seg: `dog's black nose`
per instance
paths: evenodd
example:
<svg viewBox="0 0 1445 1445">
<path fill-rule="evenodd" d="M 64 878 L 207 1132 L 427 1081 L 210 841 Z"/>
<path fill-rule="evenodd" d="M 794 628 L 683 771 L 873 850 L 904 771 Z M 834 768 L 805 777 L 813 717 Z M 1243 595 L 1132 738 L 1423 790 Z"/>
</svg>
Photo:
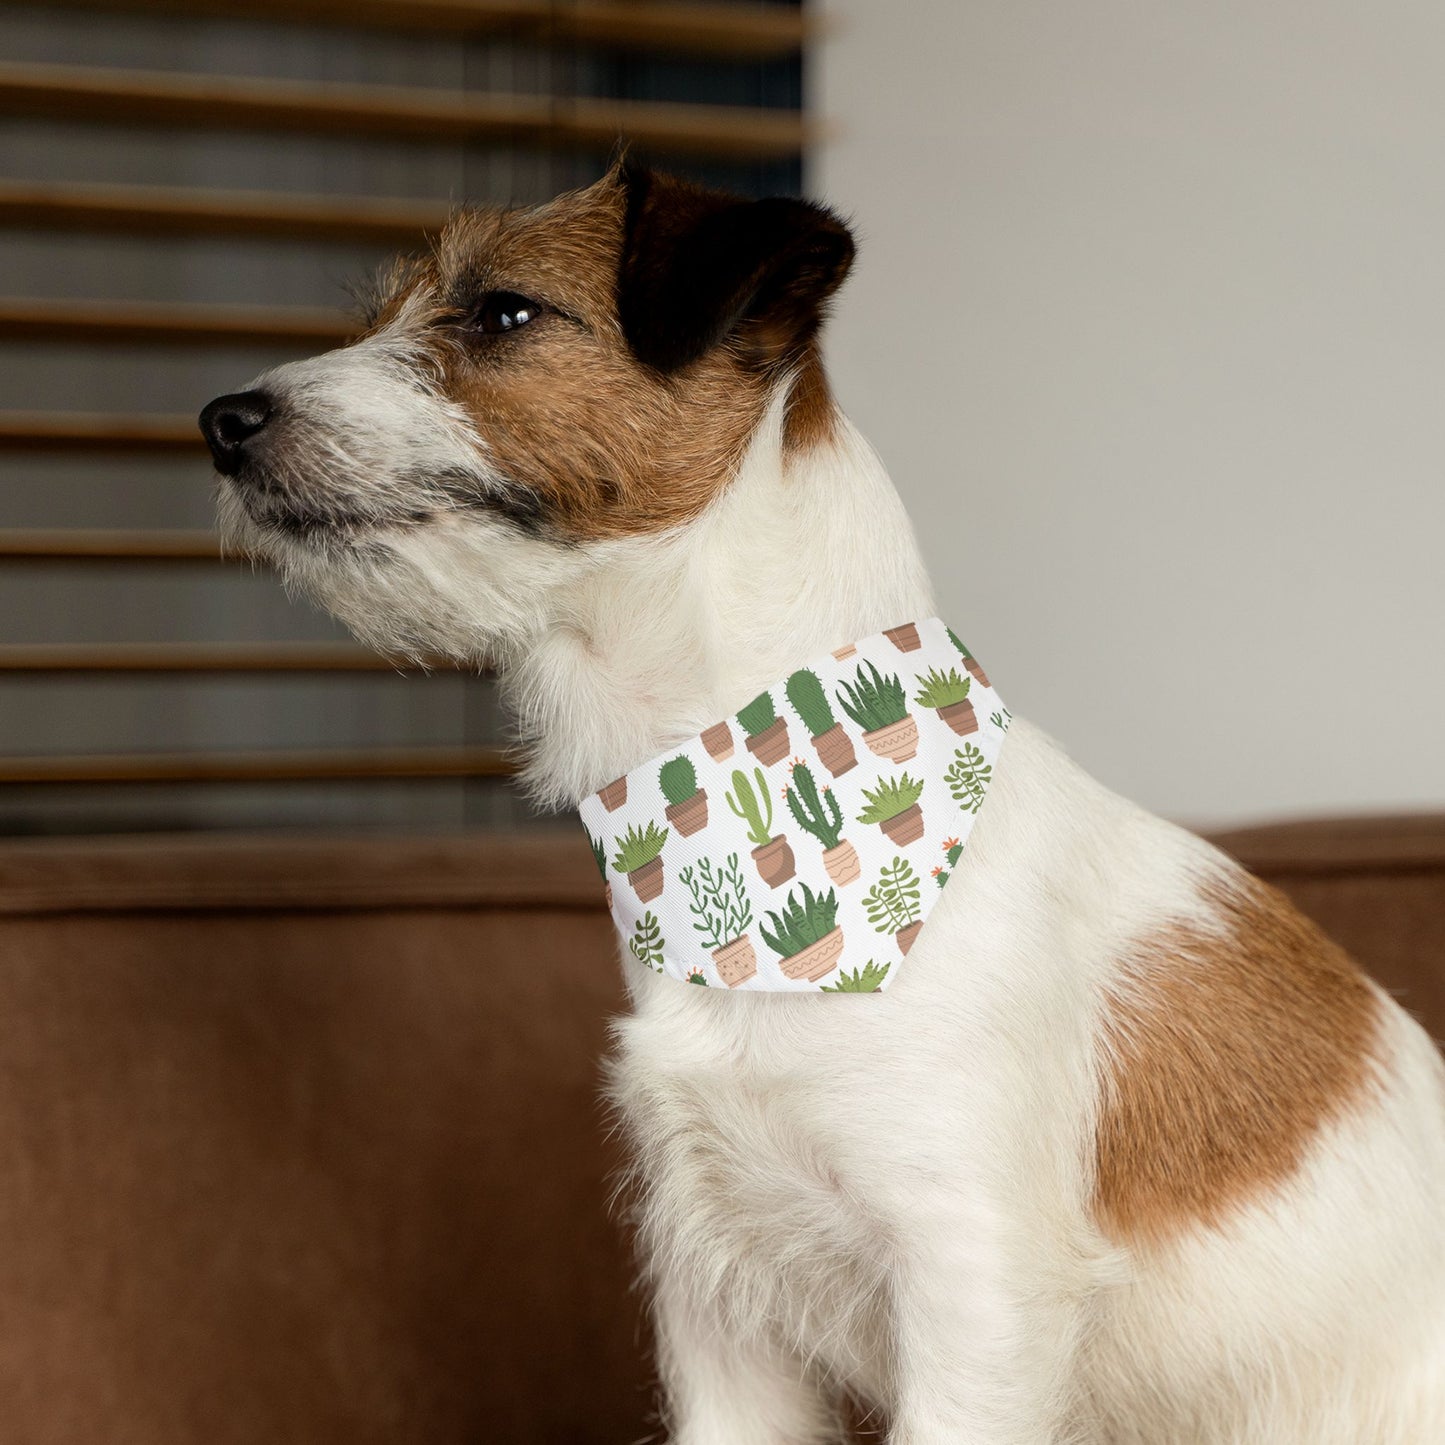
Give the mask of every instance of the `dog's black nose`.
<svg viewBox="0 0 1445 1445">
<path fill-rule="evenodd" d="M 224 395 L 210 402 L 200 413 L 199 424 L 215 463 L 216 469 L 224 475 L 233 476 L 240 470 L 247 441 L 263 429 L 272 415 L 273 407 L 271 398 L 265 392 L 249 391 L 243 393 Z"/>
</svg>

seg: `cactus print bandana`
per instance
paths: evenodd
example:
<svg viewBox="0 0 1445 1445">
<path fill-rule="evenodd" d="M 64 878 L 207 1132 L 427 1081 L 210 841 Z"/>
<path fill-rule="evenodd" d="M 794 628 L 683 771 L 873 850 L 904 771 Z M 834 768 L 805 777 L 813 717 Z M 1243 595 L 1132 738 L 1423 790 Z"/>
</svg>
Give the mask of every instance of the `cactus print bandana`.
<svg viewBox="0 0 1445 1445">
<path fill-rule="evenodd" d="M 942 621 L 931 619 L 889 629 L 800 668 L 730 717 L 586 798 L 580 808 L 618 930 L 640 964 L 683 982 L 727 989 L 822 993 L 877 992 L 892 984 L 960 856 L 987 792 L 1011 717 L 978 663 Z"/>
</svg>

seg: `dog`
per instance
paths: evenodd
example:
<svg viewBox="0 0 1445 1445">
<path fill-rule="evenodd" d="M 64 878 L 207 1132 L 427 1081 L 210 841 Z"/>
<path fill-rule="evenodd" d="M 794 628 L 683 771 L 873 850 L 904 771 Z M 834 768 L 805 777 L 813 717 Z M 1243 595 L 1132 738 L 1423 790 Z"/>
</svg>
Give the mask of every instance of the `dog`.
<svg viewBox="0 0 1445 1445">
<path fill-rule="evenodd" d="M 1013 723 L 975 829 L 893 987 L 870 998 L 829 1000 L 682 987 L 622 953 L 634 1010 L 618 1024 L 610 1089 L 632 1145 L 667 1424 L 674 1445 L 810 1445 L 839 1439 L 844 1401 L 862 1401 L 898 1445 L 1416 1445 L 1445 1437 L 1445 1069 L 1424 1031 L 1284 900 L 1200 839 L 1113 796 L 1022 720 Z M 494 666 L 526 747 L 525 782 L 545 804 L 570 805 L 731 712 L 804 660 L 933 610 L 929 582 L 904 510 L 878 458 L 833 403 L 820 357 L 819 328 L 855 254 L 848 226 L 826 208 L 792 199 L 745 201 L 622 160 L 599 183 L 532 209 L 460 211 L 429 254 L 389 273 L 359 341 L 268 373 L 203 411 L 225 533 L 386 653 Z"/>
</svg>

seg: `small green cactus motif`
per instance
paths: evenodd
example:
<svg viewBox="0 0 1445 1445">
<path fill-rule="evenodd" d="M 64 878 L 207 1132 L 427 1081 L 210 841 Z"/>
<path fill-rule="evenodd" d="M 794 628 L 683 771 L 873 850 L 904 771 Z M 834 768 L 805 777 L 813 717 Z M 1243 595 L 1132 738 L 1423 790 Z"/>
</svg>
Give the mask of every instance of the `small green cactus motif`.
<svg viewBox="0 0 1445 1445">
<path fill-rule="evenodd" d="M 739 721 L 750 738 L 755 738 L 777 722 L 777 714 L 771 695 L 767 692 L 763 692 L 740 710 L 737 715 Z"/>
<path fill-rule="evenodd" d="M 830 788 L 825 787 L 820 791 L 807 764 L 797 760 L 790 769 L 791 782 L 784 790 L 790 812 L 800 827 L 819 841 L 825 851 L 837 848 L 840 842 L 843 822 L 842 811 Z"/>
<path fill-rule="evenodd" d="M 691 836 L 708 824 L 708 802 L 706 793 L 698 787 L 695 765 L 685 754 L 662 763 L 659 773 L 659 782 L 666 801 L 665 811 L 669 823 L 684 837 Z"/>
<path fill-rule="evenodd" d="M 687 802 L 698 791 L 695 767 L 687 756 L 679 756 L 662 764 L 659 775 L 660 786 L 668 804 L 676 806 Z"/>
<path fill-rule="evenodd" d="M 1011 721 L 1011 711 L 1006 708 L 1002 708 L 990 715 L 990 722 L 1002 732 L 1007 732 Z"/>
<path fill-rule="evenodd" d="M 594 861 L 600 875 L 605 882 L 607 877 L 606 862 L 606 847 L 601 837 L 592 837 L 589 832 L 589 840 Z"/>
<path fill-rule="evenodd" d="M 851 973 L 840 971 L 837 981 L 833 984 L 821 985 L 821 991 L 830 992 L 872 993 L 879 992 L 892 964 L 878 965 L 870 959 L 861 969 L 855 969 Z"/>
<path fill-rule="evenodd" d="M 757 784 L 756 793 L 751 782 L 741 770 L 735 770 L 732 776 L 733 792 L 725 794 L 729 806 L 736 815 L 748 824 L 748 840 L 758 847 L 766 846 L 772 839 L 773 808 L 765 776 L 760 768 L 755 768 L 755 776 Z"/>
<path fill-rule="evenodd" d="M 628 941 L 629 950 L 637 960 L 645 966 L 659 973 L 663 972 L 663 951 L 665 944 L 658 921 L 649 910 L 636 925 L 632 936 Z"/>
<path fill-rule="evenodd" d="M 983 802 L 991 777 L 991 765 L 987 763 L 981 750 L 973 744 L 965 743 L 963 747 L 956 751 L 954 760 L 944 777 L 952 795 L 965 812 L 977 813 Z"/>
<path fill-rule="evenodd" d="M 708 987 L 708 982 L 700 968 L 694 968 L 689 973 L 686 980 L 687 983 Z"/>
<path fill-rule="evenodd" d="M 764 765 L 770 766 L 786 755 L 790 747 L 786 721 L 778 717 L 771 694 L 765 691 L 738 712 L 738 720 L 747 734 L 746 747 Z"/>
<path fill-rule="evenodd" d="M 936 865 L 931 871 L 931 876 L 940 888 L 946 884 L 963 851 L 963 843 L 957 838 L 944 839 L 942 846 L 947 864 Z"/>
<path fill-rule="evenodd" d="M 801 718 L 810 736 L 816 738 L 823 735 L 837 724 L 817 674 L 809 669 L 803 669 L 793 673 L 788 679 L 785 688 L 788 699 Z"/>
</svg>

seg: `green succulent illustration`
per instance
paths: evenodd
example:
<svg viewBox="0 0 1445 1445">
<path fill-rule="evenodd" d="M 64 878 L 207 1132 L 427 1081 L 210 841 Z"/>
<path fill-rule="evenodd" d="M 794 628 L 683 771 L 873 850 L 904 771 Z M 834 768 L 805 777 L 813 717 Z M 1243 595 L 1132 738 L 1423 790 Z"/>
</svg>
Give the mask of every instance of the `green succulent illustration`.
<svg viewBox="0 0 1445 1445">
<path fill-rule="evenodd" d="M 663 972 L 663 951 L 665 943 L 658 921 L 649 910 L 636 925 L 632 936 L 628 941 L 629 950 L 638 961 L 657 972 Z"/>
<path fill-rule="evenodd" d="M 990 714 L 990 721 L 1001 731 L 1007 731 L 1011 722 L 1011 713 L 1009 709 L 1003 708 Z"/>
<path fill-rule="evenodd" d="M 922 685 L 914 700 L 921 706 L 934 709 L 940 709 L 966 700 L 970 691 L 971 679 L 960 675 L 956 669 L 950 669 L 945 673 L 935 668 L 915 680 Z"/>
<path fill-rule="evenodd" d="M 981 750 L 973 744 L 965 744 L 957 753 L 944 778 L 954 799 L 959 802 L 964 811 L 977 813 L 983 802 L 991 777 L 991 765 L 987 763 Z"/>
<path fill-rule="evenodd" d="M 863 899 L 870 921 L 878 933 L 896 933 L 920 921 L 921 888 L 917 876 L 906 859 L 898 855 L 891 865 L 882 868 L 878 882 Z"/>
<path fill-rule="evenodd" d="M 881 779 L 875 788 L 862 790 L 867 805 L 856 820 L 866 824 L 887 822 L 905 812 L 919 801 L 924 787 L 923 782 L 912 778 L 906 772 L 895 778 Z"/>
<path fill-rule="evenodd" d="M 655 822 L 649 821 L 645 830 L 633 825 L 629 826 L 622 838 L 617 840 L 618 851 L 613 861 L 613 869 L 620 873 L 630 873 L 644 866 L 659 857 L 670 831 L 665 828 L 659 829 Z"/>
<path fill-rule="evenodd" d="M 871 661 L 858 667 L 854 684 L 843 682 L 837 695 L 838 701 L 850 718 L 866 732 L 874 732 L 901 722 L 908 716 L 906 693 L 898 676 L 884 676 Z"/>
<path fill-rule="evenodd" d="M 659 773 L 660 786 L 668 804 L 676 806 L 685 802 L 694 796 L 698 789 L 694 764 L 685 756 L 679 756 L 662 764 Z"/>
<path fill-rule="evenodd" d="M 870 959 L 861 969 L 855 969 L 852 973 L 840 972 L 837 981 L 830 985 L 823 985 L 820 991 L 829 992 L 871 993 L 879 991 L 891 967 L 891 963 L 880 966 Z"/>
<path fill-rule="evenodd" d="M 698 919 L 692 926 L 703 935 L 702 941 L 709 950 L 715 950 L 740 937 L 753 921 L 752 908 L 746 892 L 737 854 L 733 852 L 722 867 L 715 867 L 710 859 L 702 858 L 695 869 L 690 865 L 679 873 L 680 881 L 690 890 L 693 900 L 689 910 Z"/>
<path fill-rule="evenodd" d="M 806 883 L 790 894 L 781 913 L 769 910 L 767 915 L 772 922 L 772 930 L 765 924 L 759 924 L 761 934 L 769 947 L 783 958 L 791 958 L 821 939 L 834 929 L 837 909 L 836 892 L 831 889 L 824 895 L 815 895 Z"/>
<path fill-rule="evenodd" d="M 606 881 L 607 872 L 606 867 L 606 847 L 601 837 L 592 837 L 589 832 L 589 840 L 595 864 L 602 878 Z"/>
</svg>

